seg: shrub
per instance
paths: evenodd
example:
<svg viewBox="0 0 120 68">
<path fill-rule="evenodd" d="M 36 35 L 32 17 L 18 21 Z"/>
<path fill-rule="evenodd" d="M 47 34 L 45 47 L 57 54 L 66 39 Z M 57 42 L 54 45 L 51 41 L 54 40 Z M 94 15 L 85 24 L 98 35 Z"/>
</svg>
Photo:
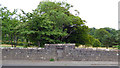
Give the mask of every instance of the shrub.
<svg viewBox="0 0 120 68">
<path fill-rule="evenodd" d="M 25 45 L 22 47 L 26 48 L 29 46 Z"/>
<path fill-rule="evenodd" d="M 54 61 L 53 57 L 52 59 L 51 57 L 50 61 Z"/>
<path fill-rule="evenodd" d="M 116 45 L 112 47 L 116 48 L 120 49 L 120 45 Z"/>
</svg>

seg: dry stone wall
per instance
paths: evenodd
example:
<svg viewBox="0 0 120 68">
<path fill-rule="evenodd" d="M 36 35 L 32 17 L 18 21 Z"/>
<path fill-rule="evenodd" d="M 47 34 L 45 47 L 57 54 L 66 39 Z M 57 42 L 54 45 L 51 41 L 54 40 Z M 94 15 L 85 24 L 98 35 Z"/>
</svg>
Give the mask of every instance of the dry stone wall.
<svg viewBox="0 0 120 68">
<path fill-rule="evenodd" d="M 118 61 L 118 51 L 116 50 L 108 50 L 94 49 L 86 48 L 88 49 L 84 48 L 75 48 L 75 44 L 47 44 L 46 43 L 45 48 L 37 48 L 33 49 L 32 47 L 32 49 L 28 48 L 2 48 L 2 59 L 5 60 L 33 60 L 48 61 L 51 59 L 55 59 L 57 61 Z"/>
</svg>

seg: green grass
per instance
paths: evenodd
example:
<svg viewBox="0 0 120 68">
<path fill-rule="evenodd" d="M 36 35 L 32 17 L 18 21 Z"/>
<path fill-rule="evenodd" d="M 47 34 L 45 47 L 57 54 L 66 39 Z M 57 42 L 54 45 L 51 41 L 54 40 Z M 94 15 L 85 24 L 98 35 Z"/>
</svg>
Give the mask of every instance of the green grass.
<svg viewBox="0 0 120 68">
<path fill-rule="evenodd" d="M 13 47 L 11 46 L 0 46 L 1 47 Z M 21 48 L 24 46 L 15 46 Z"/>
<path fill-rule="evenodd" d="M 13 47 L 9 44 L 1 44 L 0 48 L 1 47 Z M 22 48 L 27 48 L 27 46 L 25 45 L 18 45 L 15 47 Z M 36 46 L 29 46 L 34 48 Z"/>
<path fill-rule="evenodd" d="M 12 47 L 10 46 L 0 46 L 1 47 Z"/>
<path fill-rule="evenodd" d="M 10 45 L 6 44 L 2 44 L 0 47 L 13 47 Z M 23 46 L 16 45 L 18 46 L 15 47 L 19 47 L 22 48 Z"/>
<path fill-rule="evenodd" d="M 3 44 L 0 47 L 12 47 L 10 44 Z M 18 47 L 18 48 L 27 48 L 27 46 L 24 45 L 24 46 L 23 45 L 18 45 L 16 47 Z M 109 49 L 119 49 L 117 47 L 109 47 Z M 97 47 L 97 48 L 100 48 L 100 49 L 106 49 L 106 47 Z M 79 46 L 78 48 L 85 48 L 84 46 Z M 86 48 L 96 48 L 96 47 L 86 47 Z M 35 46 L 29 46 L 34 48 Z M 41 48 L 44 48 L 44 47 L 41 47 Z M 76 47 L 77 48 L 77 47 Z"/>
</svg>

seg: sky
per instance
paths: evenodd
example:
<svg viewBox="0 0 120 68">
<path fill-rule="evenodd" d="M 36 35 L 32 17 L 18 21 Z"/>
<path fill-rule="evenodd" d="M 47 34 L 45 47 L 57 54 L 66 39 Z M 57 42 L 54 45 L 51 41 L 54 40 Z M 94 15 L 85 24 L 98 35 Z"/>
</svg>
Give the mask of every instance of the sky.
<svg viewBox="0 0 120 68">
<path fill-rule="evenodd" d="M 108 27 L 116 29 L 118 29 L 118 3 L 120 0 L 49 0 L 52 1 L 64 1 L 74 6 L 72 7 L 74 8 L 71 8 L 70 12 L 74 14 L 75 12 L 73 11 L 77 9 L 80 13 L 79 17 L 82 18 L 82 19 L 87 21 L 86 25 L 90 28 L 94 27 L 97 28 L 101 28 Z M 42 0 L 0 0 L 0 4 L 3 6 L 5 6 L 10 10 L 12 11 L 14 9 L 22 9 L 26 12 L 30 12 L 34 9 L 36 8 L 40 1 L 44 1 Z"/>
</svg>

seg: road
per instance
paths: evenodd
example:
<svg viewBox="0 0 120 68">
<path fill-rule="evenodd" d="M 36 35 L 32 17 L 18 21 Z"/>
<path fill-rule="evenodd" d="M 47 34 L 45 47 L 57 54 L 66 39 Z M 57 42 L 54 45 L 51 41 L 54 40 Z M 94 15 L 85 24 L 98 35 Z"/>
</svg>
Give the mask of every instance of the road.
<svg viewBox="0 0 120 68">
<path fill-rule="evenodd" d="M 2 63 L 3 66 L 118 66 L 118 62 L 106 61 L 45 61 L 33 60 L 35 61 L 31 60 L 32 61 L 28 60 L 3 60 Z"/>
</svg>

